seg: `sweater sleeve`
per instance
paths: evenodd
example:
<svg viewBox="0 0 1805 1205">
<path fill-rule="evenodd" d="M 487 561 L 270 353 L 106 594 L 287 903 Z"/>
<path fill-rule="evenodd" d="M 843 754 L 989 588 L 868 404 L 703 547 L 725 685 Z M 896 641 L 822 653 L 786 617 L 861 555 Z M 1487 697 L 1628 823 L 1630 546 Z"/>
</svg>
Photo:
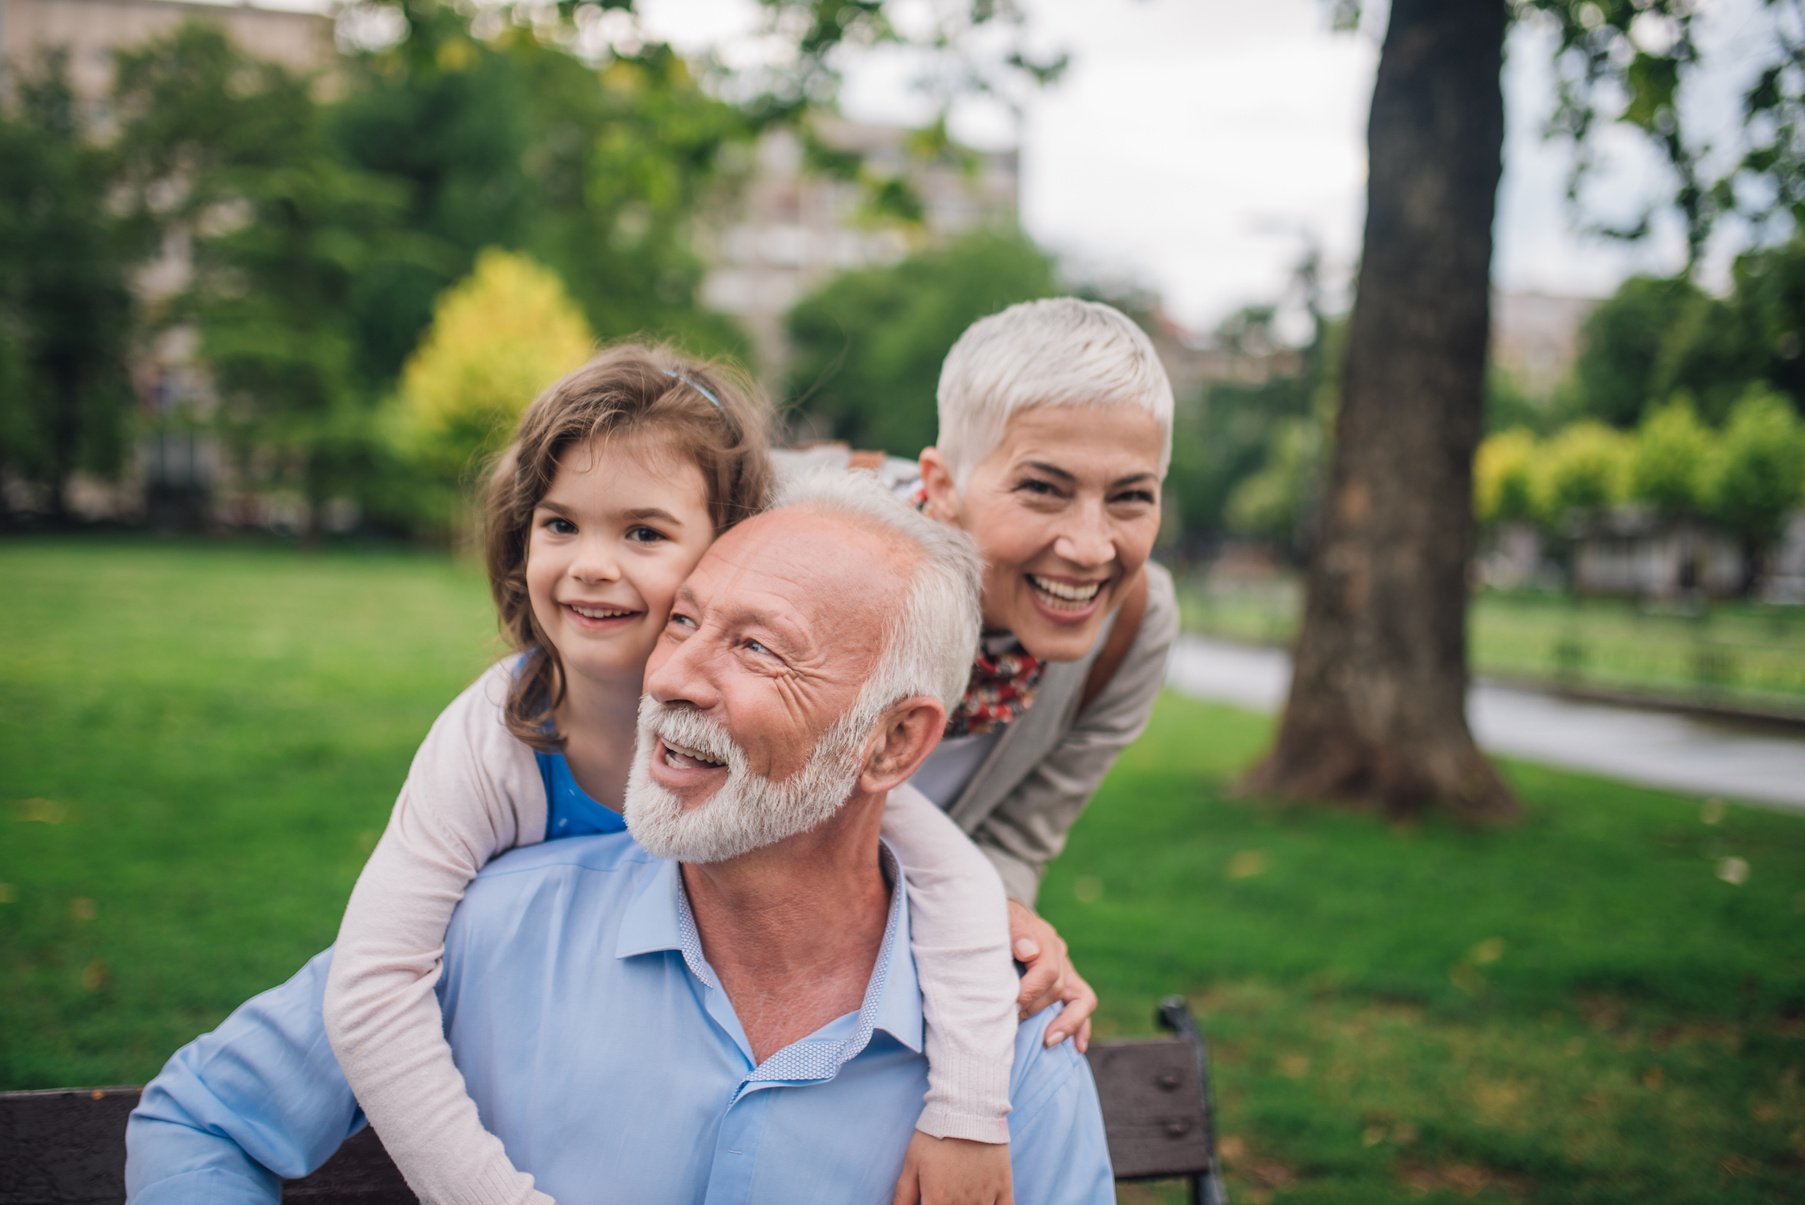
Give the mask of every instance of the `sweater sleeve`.
<svg viewBox="0 0 1805 1205">
<path fill-rule="evenodd" d="M 512 668 L 506 660 L 487 671 L 442 713 L 417 752 L 386 829 L 354 888 L 340 929 L 322 1010 L 331 1044 L 355 1097 L 414 1192 L 424 1201 L 449 1205 L 551 1205 L 551 1198 L 534 1190 L 531 1176 L 514 1169 L 500 1141 L 486 1130 L 453 1060 L 435 993 L 448 923 L 469 882 L 486 862 L 507 849 L 543 840 L 547 809 L 544 786 L 531 750 L 508 732 L 501 716 Z"/>
<path fill-rule="evenodd" d="M 930 1086 L 917 1128 L 930 1135 L 996 1143 L 1008 1142 L 1008 1090 L 1017 1030 L 1016 997 L 1019 987 L 1010 958 L 1007 909 L 1001 883 L 991 865 L 945 814 L 915 788 L 906 785 L 891 792 L 883 817 L 883 833 L 902 862 L 908 884 L 912 942 L 922 994 Z"/>
<path fill-rule="evenodd" d="M 1147 607 L 1135 639 L 1111 678 L 1090 705 L 1077 714 L 1052 749 L 1008 793 L 971 833 L 972 839 L 993 862 L 1010 898 L 1033 908 L 1046 866 L 1063 848 L 1068 833 L 1122 750 L 1143 732 L 1164 681 L 1167 662 L 1180 625 L 1172 577 L 1163 567 L 1148 561 L 1149 591 Z"/>
</svg>

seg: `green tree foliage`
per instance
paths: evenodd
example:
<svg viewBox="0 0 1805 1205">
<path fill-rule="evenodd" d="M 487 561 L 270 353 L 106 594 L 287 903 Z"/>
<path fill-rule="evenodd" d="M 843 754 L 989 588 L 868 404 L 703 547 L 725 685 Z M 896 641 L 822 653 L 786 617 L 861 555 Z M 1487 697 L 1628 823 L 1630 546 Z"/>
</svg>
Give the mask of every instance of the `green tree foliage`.
<svg viewBox="0 0 1805 1205">
<path fill-rule="evenodd" d="M 450 519 L 455 499 L 483 461 L 502 446 L 526 406 L 544 387 L 582 363 L 593 349 L 593 338 L 581 314 L 556 275 L 524 256 L 491 248 L 479 255 L 473 273 L 439 298 L 428 333 L 404 367 L 400 382 L 397 440 L 406 459 L 420 471 L 433 492 L 421 507 L 439 523 Z"/>
<path fill-rule="evenodd" d="M 1741 255 L 1733 267 L 1731 292 L 1724 298 L 1706 298 L 1688 309 L 1666 334 L 1669 346 L 1656 387 L 1689 392 L 1699 400 L 1702 416 L 1721 424 L 1734 404 L 1754 385 L 1776 390 L 1790 398 L 1795 409 L 1805 414 L 1805 236 L 1804 232 L 1786 244 Z"/>
<path fill-rule="evenodd" d="M 1250 528 L 1230 518 L 1230 503 L 1239 488 L 1269 465 L 1276 465 L 1265 489 L 1267 496 L 1287 496 L 1307 507 L 1317 496 L 1315 476 L 1275 492 L 1271 482 L 1286 481 L 1307 462 L 1313 475 L 1319 473 L 1329 417 L 1333 410 L 1334 373 L 1345 334 L 1345 322 L 1322 321 L 1318 315 L 1314 333 L 1298 354 L 1297 370 L 1274 372 L 1259 382 L 1219 381 L 1208 384 L 1194 407 L 1183 410 L 1175 426 L 1173 456 L 1167 490 L 1168 506 L 1176 510 L 1182 531 L 1191 538 Z M 1282 356 L 1286 350 L 1273 327 L 1275 307 L 1249 306 L 1226 318 L 1215 333 L 1220 346 L 1256 354 Z M 1311 456 L 1284 468 L 1283 433 L 1299 422 L 1315 425 Z M 1281 533 L 1288 544 L 1308 525 L 1302 513 Z M 1313 271 L 1313 262 L 1307 260 L 1299 275 Z M 1299 452 L 1304 437 L 1293 436 Z"/>
<path fill-rule="evenodd" d="M 360 494 L 374 475 L 376 382 L 361 371 L 362 328 L 353 311 L 361 280 L 408 244 L 395 189 L 345 164 L 332 145 L 311 78 L 245 55 L 215 27 L 191 24 L 122 57 L 115 96 L 137 220 L 191 246 L 193 279 L 160 319 L 193 325 L 220 404 L 213 418 L 232 454 L 240 481 L 253 486 L 293 491 L 303 501 L 305 530 L 313 534 L 329 499 Z"/>
<path fill-rule="evenodd" d="M 1534 433 L 1519 427 L 1492 434 L 1483 440 L 1476 452 L 1474 470 L 1474 509 L 1477 522 L 1487 526 L 1501 523 L 1530 521 L 1538 518 L 1536 471 L 1538 448 Z"/>
<path fill-rule="evenodd" d="M 1691 400 L 1682 394 L 1646 413 L 1636 436 L 1629 474 L 1629 496 L 1670 517 L 1699 514 L 1703 510 L 1705 474 L 1715 452 L 1715 434 L 1700 422 Z"/>
<path fill-rule="evenodd" d="M 1761 556 L 1777 538 L 1787 513 L 1805 503 L 1805 430 L 1791 406 L 1778 394 L 1757 388 L 1745 395 L 1732 409 L 1708 475 L 1706 493 L 1710 515 L 1741 540 L 1750 559 L 1749 586 L 1758 579 Z"/>
<path fill-rule="evenodd" d="M 1625 281 L 1613 296 L 1594 309 L 1581 326 L 1579 352 L 1572 371 L 1570 416 L 1587 417 L 1624 429 L 1635 427 L 1650 400 L 1664 395 L 1673 386 L 1663 362 L 1671 346 L 1674 330 L 1707 298 L 1689 281 L 1637 276 Z"/>
<path fill-rule="evenodd" d="M 136 250 L 148 255 L 167 243 L 184 245 L 205 228 L 216 229 L 240 199 L 243 174 L 280 168 L 291 159 L 289 142 L 304 83 L 286 69 L 245 54 L 217 24 L 196 20 L 183 23 L 168 33 L 118 51 L 110 103 L 117 122 L 116 151 L 120 161 L 121 196 L 139 241 Z"/>
<path fill-rule="evenodd" d="M 1544 445 L 1536 467 L 1535 482 L 1536 510 L 1546 524 L 1555 528 L 1576 515 L 1602 512 L 1626 497 L 1633 442 L 1629 436 L 1595 421 L 1585 421 L 1563 428 Z"/>
<path fill-rule="evenodd" d="M 1303 544 L 1306 527 L 1315 503 L 1324 450 L 1324 426 L 1317 420 L 1307 417 L 1285 420 L 1274 433 L 1261 468 L 1236 484 L 1225 505 L 1226 528 L 1231 532 L 1270 541 L 1295 553 Z"/>
<path fill-rule="evenodd" d="M 745 352 L 745 337 L 727 320 L 706 310 L 696 297 L 704 269 L 689 245 L 691 227 L 719 172 L 720 151 L 757 129 L 741 110 L 704 92 L 683 59 L 661 42 L 612 51 L 598 68 L 568 51 L 566 26 L 513 22 L 503 10 L 497 29 L 478 35 L 461 9 L 425 0 L 398 5 L 407 33 L 397 44 L 356 55 L 346 67 L 349 86 L 332 114 L 337 143 L 353 165 L 397 183 L 405 202 L 405 227 L 416 241 L 411 255 L 394 257 L 361 280 L 351 306 L 364 330 L 365 369 L 372 376 L 392 377 L 427 327 L 435 297 L 469 273 L 479 251 L 492 245 L 524 251 L 555 268 L 604 339 L 640 333 L 672 339 L 704 352 Z"/>
<path fill-rule="evenodd" d="M 1569 417 L 1591 417 L 1625 429 L 1635 425 L 1654 401 L 1683 392 L 1694 398 L 1701 418 L 1721 424 L 1733 404 L 1755 384 L 1789 396 L 1796 408 L 1805 414 L 1805 234 L 1784 244 L 1748 252 L 1735 261 L 1728 295 L 1708 296 L 1683 279 L 1632 278 L 1591 314 L 1581 330 L 1581 349 L 1565 391 L 1563 410 Z"/>
<path fill-rule="evenodd" d="M 107 206 L 118 168 L 112 154 L 98 145 L 68 80 L 65 59 L 59 55 L 15 81 L 11 94 L 0 101 L 0 257 L 0 475 L 15 475 L 44 488 L 53 520 L 67 517 L 69 478 L 82 467 L 110 476 L 121 466 L 133 397 L 125 363 L 134 320 L 127 285 L 130 245 L 126 229 Z"/>
<path fill-rule="evenodd" d="M 1739 215 L 1768 237 L 1805 226 L 1805 15 L 1796 4 L 1763 0 L 1763 12 L 1737 42 L 1738 63 L 1748 80 L 1740 99 L 1742 124 L 1732 152 L 1694 126 L 1719 121 L 1714 105 L 1688 107 L 1681 103 L 1703 60 L 1692 27 L 1706 7 L 1695 0 L 1516 0 L 1517 16 L 1553 27 L 1558 40 L 1555 60 L 1557 107 L 1548 132 L 1572 140 L 1576 154 L 1568 194 L 1576 199 L 1599 154 L 1593 129 L 1601 117 L 1639 132 L 1663 156 L 1673 175 L 1674 189 L 1627 226 L 1606 229 L 1609 234 L 1633 238 L 1647 234 L 1659 209 L 1679 216 L 1688 246 L 1687 273 L 1697 264 L 1711 235 L 1726 216 Z"/>
<path fill-rule="evenodd" d="M 891 267 L 864 269 L 839 275 L 797 303 L 786 319 L 794 354 L 785 389 L 818 432 L 863 447 L 910 455 L 932 442 L 936 428 L 935 399 L 940 367 L 948 348 L 971 322 L 1016 302 L 1053 295 L 1059 290 L 1051 259 L 1020 234 L 983 232 L 969 235 L 943 248 L 917 253 Z"/>
</svg>

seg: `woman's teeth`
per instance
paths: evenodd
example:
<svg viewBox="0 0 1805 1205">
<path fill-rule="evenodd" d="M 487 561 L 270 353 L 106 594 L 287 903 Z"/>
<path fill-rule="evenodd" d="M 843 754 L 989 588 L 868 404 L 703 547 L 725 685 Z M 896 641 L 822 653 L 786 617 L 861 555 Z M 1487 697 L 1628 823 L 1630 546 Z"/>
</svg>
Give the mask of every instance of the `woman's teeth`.
<svg viewBox="0 0 1805 1205">
<path fill-rule="evenodd" d="M 1081 610 L 1088 606 L 1098 595 L 1104 583 L 1099 581 L 1076 584 L 1060 582 L 1027 575 L 1027 579 L 1034 590 L 1048 605 L 1065 610 Z"/>
</svg>

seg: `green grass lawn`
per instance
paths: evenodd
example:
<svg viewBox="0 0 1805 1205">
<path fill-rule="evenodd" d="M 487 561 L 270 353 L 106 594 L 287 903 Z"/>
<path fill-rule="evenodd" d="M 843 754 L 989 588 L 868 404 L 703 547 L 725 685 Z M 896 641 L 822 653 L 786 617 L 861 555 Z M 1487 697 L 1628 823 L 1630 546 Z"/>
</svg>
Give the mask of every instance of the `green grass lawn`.
<svg viewBox="0 0 1805 1205">
<path fill-rule="evenodd" d="M 1212 1038 L 1230 1192 L 1240 1202 L 1782 1202 L 1805 1191 L 1805 818 L 1687 799 L 1523 765 L 1506 767 L 1529 812 L 1523 825 L 1483 835 L 1431 822 L 1403 829 L 1351 813 L 1236 799 L 1228 784 L 1268 737 L 1268 720 L 1170 697 L 1078 827 L 1041 900 L 1103 998 L 1103 1032 L 1147 1032 L 1159 996 L 1185 992 Z M 0 542 L 0 605 L 10 621 L 0 678 L 0 1088 L 142 1082 L 172 1050 L 330 941 L 344 896 L 379 829 L 415 744 L 436 713 L 495 652 L 485 590 L 474 569 L 427 556 L 122 542 Z"/>
<path fill-rule="evenodd" d="M 1805 608 L 1734 602 L 1718 602 L 1698 613 L 1616 599 L 1579 599 L 1546 593 L 1484 591 L 1474 599 L 1468 618 L 1474 667 L 1484 674 L 1710 702 L 1735 702 L 1805 716 Z M 1284 644 L 1294 635 L 1300 603 L 1298 584 L 1285 578 L 1261 581 L 1189 583 L 1182 596 L 1186 630 L 1243 641 Z"/>
</svg>

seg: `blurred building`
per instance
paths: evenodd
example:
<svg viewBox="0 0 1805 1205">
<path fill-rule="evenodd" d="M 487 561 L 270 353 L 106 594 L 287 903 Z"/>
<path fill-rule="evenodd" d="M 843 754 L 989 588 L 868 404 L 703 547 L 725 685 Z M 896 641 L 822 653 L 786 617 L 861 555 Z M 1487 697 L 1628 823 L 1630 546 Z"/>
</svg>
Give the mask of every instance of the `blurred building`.
<svg viewBox="0 0 1805 1205">
<path fill-rule="evenodd" d="M 78 94 L 94 102 L 103 98 L 111 87 L 114 51 L 154 38 L 191 19 L 219 23 L 237 44 L 250 53 L 302 71 L 327 66 L 335 52 L 333 20 L 325 12 L 265 7 L 249 3 L 208 3 L 185 0 L 5 0 L 0 5 L 0 70 L 8 79 L 12 70 L 40 59 L 51 48 L 68 51 L 71 81 Z"/>
<path fill-rule="evenodd" d="M 1580 327 L 1600 302 L 1596 299 L 1527 292 L 1520 293 L 1496 292 L 1492 300 L 1492 331 L 1491 354 L 1494 363 L 1533 397 L 1546 398 L 1569 374 L 1578 353 Z"/>
<path fill-rule="evenodd" d="M 205 21 L 219 26 L 246 52 L 302 72 L 329 68 L 337 54 L 333 18 L 324 11 L 183 0 L 0 0 L 0 88 L 8 87 L 15 72 L 33 69 L 54 51 L 65 53 L 72 86 L 104 128 L 116 53 L 170 32 L 186 21 Z M 79 475 L 71 483 L 71 508 L 90 518 L 142 519 L 181 526 L 204 525 L 223 467 L 217 441 L 188 423 L 162 421 L 183 412 L 203 412 L 210 396 L 205 373 L 196 365 L 192 330 L 179 327 L 161 331 L 131 367 L 140 410 L 146 421 L 122 480 L 110 484 Z M 186 289 L 191 275 L 191 252 L 184 238 L 176 234 L 135 274 L 132 287 L 142 301 L 154 306 Z"/>
<path fill-rule="evenodd" d="M 790 128 L 771 130 L 756 144 L 743 168 L 743 184 L 729 206 L 703 234 L 700 250 L 710 269 L 702 289 L 703 303 L 736 319 L 752 338 L 764 377 L 777 380 L 787 357 L 782 319 L 795 302 L 834 275 L 852 269 L 893 264 L 911 253 L 986 226 L 1015 226 L 1019 210 L 1019 157 L 1017 151 L 976 151 L 958 147 L 936 155 L 922 155 L 909 146 L 914 132 L 905 127 L 832 120 L 819 123 L 816 134 L 830 152 L 858 160 L 857 179 L 811 169 L 802 139 Z M 907 225 L 872 214 L 872 181 L 904 181 L 921 204 L 919 224 Z"/>
</svg>

